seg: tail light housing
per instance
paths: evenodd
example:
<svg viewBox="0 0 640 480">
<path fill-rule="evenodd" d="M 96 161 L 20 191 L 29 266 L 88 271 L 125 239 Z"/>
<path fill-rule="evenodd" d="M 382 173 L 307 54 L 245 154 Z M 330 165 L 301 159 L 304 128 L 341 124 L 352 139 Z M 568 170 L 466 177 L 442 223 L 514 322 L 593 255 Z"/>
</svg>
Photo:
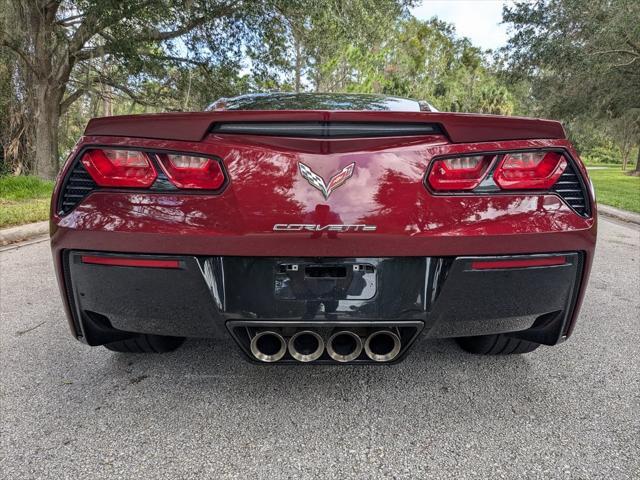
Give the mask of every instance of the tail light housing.
<svg viewBox="0 0 640 480">
<path fill-rule="evenodd" d="M 158 155 L 161 167 L 167 176 L 178 188 L 187 189 L 195 189 L 218 190 L 224 185 L 225 177 L 220 161 L 214 158 L 181 154 L 163 154 Z"/>
<path fill-rule="evenodd" d="M 159 172 L 164 172 L 172 184 L 179 189 L 219 190 L 224 186 L 226 179 L 221 160 L 216 158 L 182 153 L 173 153 L 120 149 L 93 148 L 85 151 L 80 161 L 97 186 L 104 187 L 135 188 L 147 188 L 152 186 L 156 180 Z"/>
<path fill-rule="evenodd" d="M 532 152 L 507 153 L 501 159 L 493 175 L 494 180 L 500 188 L 509 190 L 542 189 L 549 189 L 554 185 L 567 167 L 567 161 L 561 153 L 553 151 L 536 151 Z"/>
<path fill-rule="evenodd" d="M 495 156 L 491 155 L 479 155 L 475 156 L 465 156 L 435 160 L 428 177 L 428 181 L 431 187 L 437 191 L 467 191 L 475 189 L 482 181 L 492 163 Z"/>
<path fill-rule="evenodd" d="M 568 165 L 568 161 L 562 153 L 557 151 L 546 151 L 513 152 L 479 155 L 463 155 L 456 157 L 438 159 L 434 161 L 427 177 L 429 186 L 435 191 L 461 192 L 474 190 L 483 183 L 483 191 L 514 190 L 548 190 L 552 188 L 566 169 Z"/>
<path fill-rule="evenodd" d="M 105 187 L 130 187 L 145 188 L 151 186 L 157 177 L 157 173 L 149 156 L 145 152 L 132 150 L 108 149 L 89 149 L 83 155 L 81 161 L 85 168 L 97 185 Z"/>
</svg>

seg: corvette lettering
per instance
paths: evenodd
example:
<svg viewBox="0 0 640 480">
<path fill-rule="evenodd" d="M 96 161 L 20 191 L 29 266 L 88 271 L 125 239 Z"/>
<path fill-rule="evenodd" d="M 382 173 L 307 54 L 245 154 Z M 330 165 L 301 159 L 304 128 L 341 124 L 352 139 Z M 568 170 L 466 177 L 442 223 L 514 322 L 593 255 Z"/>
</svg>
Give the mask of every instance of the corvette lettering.
<svg viewBox="0 0 640 480">
<path fill-rule="evenodd" d="M 330 231 L 328 232 L 371 232 L 376 231 L 377 227 L 375 225 L 355 224 L 347 225 L 349 224 L 330 224 L 326 225 L 308 224 L 275 224 L 273 227 L 273 231 L 293 232 L 307 231 L 316 232 Z"/>
</svg>

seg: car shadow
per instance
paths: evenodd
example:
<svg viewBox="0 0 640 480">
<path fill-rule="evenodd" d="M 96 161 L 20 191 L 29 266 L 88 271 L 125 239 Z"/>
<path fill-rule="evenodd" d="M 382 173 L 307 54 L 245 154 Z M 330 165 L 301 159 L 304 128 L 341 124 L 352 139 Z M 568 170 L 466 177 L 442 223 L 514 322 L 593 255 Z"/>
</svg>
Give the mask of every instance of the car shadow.
<svg viewBox="0 0 640 480">
<path fill-rule="evenodd" d="M 340 365 L 279 364 L 261 364 L 248 361 L 236 345 L 230 341 L 216 341 L 205 339 L 190 339 L 177 351 L 160 355 L 111 353 L 104 367 L 104 374 L 115 377 L 133 372 L 150 377 L 156 377 L 158 381 L 178 384 L 185 389 L 194 389 L 203 394 L 214 395 L 223 391 L 234 390 L 234 395 L 268 398 L 271 392 L 299 398 L 312 398 L 320 394 L 335 394 L 339 399 L 341 392 L 348 391 L 350 396 L 382 395 L 390 389 L 399 389 L 409 396 L 411 391 L 434 392 L 440 395 L 462 389 L 470 393 L 491 391 L 498 399 L 501 390 L 513 391 L 514 386 L 521 392 L 536 395 L 544 394 L 539 382 L 532 383 L 527 381 L 531 366 L 530 356 L 524 355 L 487 356 L 469 354 L 461 350 L 453 340 L 419 340 L 412 348 L 404 360 L 396 364 Z"/>
</svg>

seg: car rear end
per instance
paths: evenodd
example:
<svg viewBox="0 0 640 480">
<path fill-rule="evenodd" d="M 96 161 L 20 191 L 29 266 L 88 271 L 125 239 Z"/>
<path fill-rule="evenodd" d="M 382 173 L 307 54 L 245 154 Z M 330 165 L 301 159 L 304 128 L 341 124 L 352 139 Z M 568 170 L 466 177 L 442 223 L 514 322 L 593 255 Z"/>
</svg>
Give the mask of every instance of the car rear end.
<svg viewBox="0 0 640 480">
<path fill-rule="evenodd" d="M 51 230 L 53 255 L 72 333 L 84 343 L 131 351 L 160 351 L 177 345 L 182 337 L 232 338 L 249 359 L 260 362 L 362 363 L 400 361 L 418 338 L 458 338 L 463 348 L 480 353 L 518 353 L 561 342 L 572 333 L 586 285 L 596 240 L 595 204 L 584 167 L 557 122 L 491 116 L 416 112 L 284 111 L 221 111 L 103 118 L 92 121 L 61 172 L 53 197 Z"/>
</svg>

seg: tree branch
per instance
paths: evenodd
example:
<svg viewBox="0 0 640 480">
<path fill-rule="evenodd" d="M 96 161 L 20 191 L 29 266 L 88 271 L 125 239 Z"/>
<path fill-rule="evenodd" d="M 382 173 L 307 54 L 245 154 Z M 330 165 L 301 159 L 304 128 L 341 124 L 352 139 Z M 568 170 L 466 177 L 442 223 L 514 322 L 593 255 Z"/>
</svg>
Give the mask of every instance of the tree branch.
<svg viewBox="0 0 640 480">
<path fill-rule="evenodd" d="M 194 19 L 181 27 L 171 31 L 160 31 L 156 29 L 149 29 L 142 34 L 131 37 L 130 41 L 134 42 L 137 41 L 162 41 L 176 38 L 185 34 L 197 27 L 203 25 L 206 21 L 206 17 L 200 17 L 195 19 Z"/>
<path fill-rule="evenodd" d="M 138 35 L 130 37 L 128 41 L 132 43 L 139 42 L 158 41 L 162 41 L 176 38 L 185 34 L 197 27 L 205 23 L 206 18 L 202 17 L 192 21 L 181 27 L 171 31 L 160 31 L 156 29 L 151 29 Z M 104 45 L 95 47 L 88 49 L 71 52 L 76 61 L 84 61 L 89 59 L 102 57 L 115 51 L 112 45 L 108 42 Z M 205 62 L 199 63 L 178 57 L 173 57 L 167 56 L 166 59 L 181 61 L 203 66 Z"/>
<path fill-rule="evenodd" d="M 18 44 L 15 40 L 9 39 L 5 32 L 0 32 L 0 45 L 8 48 L 18 55 L 21 56 L 20 57 L 29 69 L 39 77 L 39 71 L 36 67 L 31 60 L 31 56 L 26 53 Z"/>
<path fill-rule="evenodd" d="M 593 52 L 593 55 L 602 55 L 616 53 L 623 54 L 632 55 L 635 57 L 640 57 L 640 52 L 630 51 L 632 50 L 620 49 L 613 49 L 609 50 L 597 51 Z"/>
<path fill-rule="evenodd" d="M 626 42 L 633 50 L 639 54 L 640 54 L 640 45 L 630 39 L 627 39 Z"/>
<path fill-rule="evenodd" d="M 120 84 L 110 79 L 105 77 L 100 77 L 100 83 L 110 86 L 115 89 L 123 93 L 137 103 L 141 105 L 148 106 L 154 106 L 158 104 L 146 101 L 142 98 L 135 92 L 127 86 Z"/>
<path fill-rule="evenodd" d="M 67 111 L 70 106 L 83 95 L 89 91 L 90 89 L 86 87 L 78 87 L 74 92 L 70 94 L 61 102 L 60 107 L 60 113 L 63 114 Z"/>
<path fill-rule="evenodd" d="M 76 14 L 78 15 L 73 15 L 66 18 L 61 19 L 56 22 L 58 25 L 65 26 L 69 26 L 81 23 L 81 19 L 83 19 L 84 15 L 85 14 Z"/>
</svg>

